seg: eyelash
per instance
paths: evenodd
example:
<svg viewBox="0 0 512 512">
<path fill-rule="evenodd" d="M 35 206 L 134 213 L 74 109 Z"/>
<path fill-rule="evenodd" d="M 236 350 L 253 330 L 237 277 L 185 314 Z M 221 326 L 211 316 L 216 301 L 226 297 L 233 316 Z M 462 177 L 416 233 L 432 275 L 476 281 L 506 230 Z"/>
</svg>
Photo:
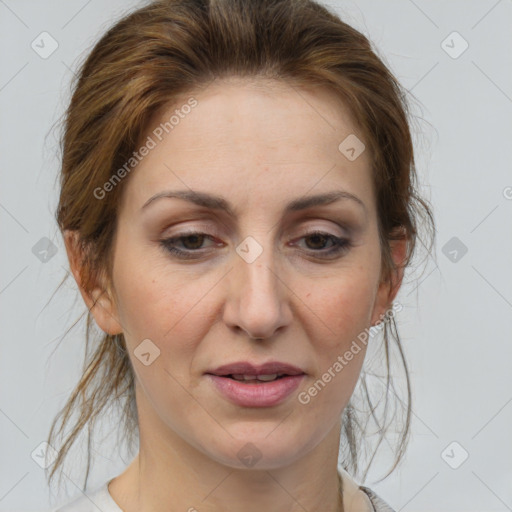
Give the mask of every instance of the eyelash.
<svg viewBox="0 0 512 512">
<path fill-rule="evenodd" d="M 197 231 L 188 231 L 174 237 L 160 240 L 160 245 L 168 252 L 180 259 L 197 259 L 202 255 L 196 256 L 192 253 L 199 253 L 200 249 L 192 250 L 194 249 L 185 250 L 177 249 L 174 244 L 178 241 L 193 236 L 205 236 L 208 238 L 212 239 L 213 237 L 205 233 Z M 340 238 L 328 233 L 316 230 L 304 234 L 300 239 L 315 236 L 321 236 L 330 239 L 334 244 L 332 248 L 327 251 L 322 252 L 320 251 L 310 250 L 312 253 L 323 254 L 319 257 L 331 257 L 346 252 L 353 246 L 350 239 Z"/>
</svg>

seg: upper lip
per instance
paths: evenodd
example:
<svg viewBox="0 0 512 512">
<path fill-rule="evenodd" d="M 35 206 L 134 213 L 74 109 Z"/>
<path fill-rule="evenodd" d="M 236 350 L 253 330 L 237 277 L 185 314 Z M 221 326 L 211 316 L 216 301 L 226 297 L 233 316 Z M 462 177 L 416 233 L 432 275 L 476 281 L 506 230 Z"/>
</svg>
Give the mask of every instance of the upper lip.
<svg viewBox="0 0 512 512">
<path fill-rule="evenodd" d="M 207 373 L 219 376 L 231 375 L 232 374 L 257 376 L 262 375 L 282 374 L 289 375 L 298 375 L 306 373 L 298 367 L 290 364 L 276 361 L 269 362 L 259 365 L 243 361 L 241 362 L 236 362 L 223 365 L 213 370 L 205 372 Z"/>
</svg>

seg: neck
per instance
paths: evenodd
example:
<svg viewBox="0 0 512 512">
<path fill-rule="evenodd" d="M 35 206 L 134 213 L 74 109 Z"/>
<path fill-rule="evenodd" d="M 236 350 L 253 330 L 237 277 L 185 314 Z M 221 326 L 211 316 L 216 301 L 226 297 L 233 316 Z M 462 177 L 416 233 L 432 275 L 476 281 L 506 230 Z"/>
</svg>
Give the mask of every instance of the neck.
<svg viewBox="0 0 512 512">
<path fill-rule="evenodd" d="M 214 460 L 179 436 L 171 429 L 148 407 L 139 417 L 139 453 L 125 471 L 111 482 L 108 490 L 116 503 L 126 512 L 166 511 L 215 512 L 241 510 L 249 512 L 280 512 L 284 510 L 295 512 L 311 511 L 338 512 L 343 510 L 340 496 L 337 462 L 340 433 L 339 423 L 320 442 L 302 457 L 287 465 L 269 469 L 243 468 L 234 468 Z"/>
</svg>

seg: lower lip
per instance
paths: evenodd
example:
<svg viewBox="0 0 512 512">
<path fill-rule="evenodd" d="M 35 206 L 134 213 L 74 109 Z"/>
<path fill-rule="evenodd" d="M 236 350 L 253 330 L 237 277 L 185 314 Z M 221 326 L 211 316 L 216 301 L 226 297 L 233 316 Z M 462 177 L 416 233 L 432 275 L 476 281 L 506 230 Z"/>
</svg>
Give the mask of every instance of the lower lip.
<svg viewBox="0 0 512 512">
<path fill-rule="evenodd" d="M 252 407 L 267 407 L 277 405 L 283 401 L 297 389 L 305 374 L 283 377 L 274 381 L 257 383 L 246 383 L 229 378 L 210 374 L 207 374 L 211 379 L 221 393 L 227 398 L 239 406 Z"/>
</svg>

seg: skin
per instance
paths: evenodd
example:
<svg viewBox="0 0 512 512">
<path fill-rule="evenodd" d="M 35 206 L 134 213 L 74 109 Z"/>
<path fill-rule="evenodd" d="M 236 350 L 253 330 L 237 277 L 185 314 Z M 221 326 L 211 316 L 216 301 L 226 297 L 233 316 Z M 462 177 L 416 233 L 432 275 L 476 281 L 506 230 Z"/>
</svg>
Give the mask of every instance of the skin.
<svg viewBox="0 0 512 512">
<path fill-rule="evenodd" d="M 194 95 L 199 104 L 145 157 L 127 179 L 121 202 L 115 240 L 112 284 L 99 279 L 93 291 L 79 288 L 99 327 L 109 334 L 124 333 L 136 376 L 136 397 L 139 414 L 140 451 L 127 469 L 110 483 L 109 492 L 124 511 L 239 511 L 340 511 L 336 468 L 342 413 L 355 387 L 366 352 L 365 347 L 306 406 L 297 400 L 298 393 L 308 389 L 350 346 L 359 334 L 379 320 L 390 306 L 404 275 L 399 270 L 388 283 L 380 282 L 381 263 L 375 198 L 368 150 L 351 162 L 337 148 L 351 132 L 363 138 L 348 110 L 329 89 L 298 87 L 260 80 L 220 80 Z M 276 407 L 251 408 L 235 406 L 218 393 L 204 373 L 225 363 L 245 360 L 260 362 L 276 360 L 295 364 L 307 374 L 297 392 Z M 196 206 L 181 199 L 160 198 L 141 210 L 148 198 L 162 191 L 186 189 L 220 195 L 230 202 L 237 216 Z M 348 199 L 284 215 L 284 204 L 299 197 L 342 189 L 359 197 L 367 209 Z M 195 259 L 181 260 L 161 246 L 159 240 L 177 236 L 191 228 L 214 238 L 177 240 L 177 247 L 201 255 Z M 352 246 L 334 256 L 322 257 L 332 246 L 331 240 L 305 236 L 314 229 L 352 241 Z M 235 248 L 250 235 L 264 250 L 251 264 L 238 255 Z M 147 338 L 160 349 L 160 355 L 147 367 L 132 352 Z M 236 454 L 249 441 L 258 448 L 262 458 L 249 469 Z M 143 139 L 189 97 L 188 93 L 182 101 L 155 114 Z M 80 286 L 79 269 L 71 232 L 65 236 L 72 271 Z M 398 264 L 405 258 L 405 240 L 392 243 L 393 260 Z"/>
</svg>

